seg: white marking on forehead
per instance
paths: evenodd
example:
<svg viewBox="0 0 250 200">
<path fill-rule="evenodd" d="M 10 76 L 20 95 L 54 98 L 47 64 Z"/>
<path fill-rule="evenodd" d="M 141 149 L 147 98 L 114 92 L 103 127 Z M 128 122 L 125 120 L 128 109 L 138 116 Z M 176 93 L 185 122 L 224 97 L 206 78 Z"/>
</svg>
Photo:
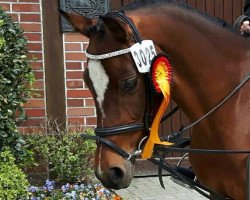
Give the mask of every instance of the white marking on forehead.
<svg viewBox="0 0 250 200">
<path fill-rule="evenodd" d="M 88 63 L 89 76 L 91 80 L 95 91 L 97 96 L 97 102 L 99 103 L 99 107 L 104 117 L 103 105 L 105 94 L 109 82 L 109 78 L 106 73 L 100 61 L 96 60 L 92 60 L 90 59 Z"/>
</svg>

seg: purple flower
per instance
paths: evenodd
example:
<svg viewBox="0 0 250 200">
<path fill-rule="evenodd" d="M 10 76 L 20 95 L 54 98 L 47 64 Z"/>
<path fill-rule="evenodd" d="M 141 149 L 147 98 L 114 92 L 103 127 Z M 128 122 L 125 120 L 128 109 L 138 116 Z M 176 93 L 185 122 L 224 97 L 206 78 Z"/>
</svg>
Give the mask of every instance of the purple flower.
<svg viewBox="0 0 250 200">
<path fill-rule="evenodd" d="M 40 197 L 31 197 L 31 199 L 29 200 L 40 200 Z"/>
<path fill-rule="evenodd" d="M 50 186 L 46 188 L 49 189 L 47 190 L 51 192 L 54 188 L 54 186 Z"/>
<path fill-rule="evenodd" d="M 53 182 L 55 181 L 46 180 L 45 184 L 42 189 L 43 191 L 47 191 L 51 192 L 54 188 L 55 183 Z"/>
<path fill-rule="evenodd" d="M 70 184 L 68 182 L 67 184 L 62 186 L 61 189 L 63 192 L 63 193 L 67 192 L 70 188 Z"/>
<path fill-rule="evenodd" d="M 51 186 L 53 186 L 54 188 L 55 183 L 54 185 L 54 181 L 46 180 L 45 185 L 47 188 Z"/>
<path fill-rule="evenodd" d="M 96 185 L 88 184 L 77 184 L 71 185 L 68 183 L 61 187 L 61 192 L 58 191 L 61 195 L 63 195 L 65 199 L 70 199 L 75 200 L 81 198 L 85 200 L 100 200 L 105 198 L 109 199 L 110 196 L 112 199 L 112 192 L 107 189 L 106 189 L 100 184 L 94 184 Z M 55 184 L 54 181 L 48 180 L 47 179 L 44 186 L 39 188 L 34 186 L 29 186 L 28 191 L 32 193 L 30 197 L 30 200 L 41 200 L 47 198 L 52 195 L 54 198 L 54 194 L 58 193 L 57 192 L 57 191 L 51 191 L 55 188 Z M 85 196 L 81 194 L 87 194 L 86 198 Z"/>
<path fill-rule="evenodd" d="M 70 184 L 68 183 L 64 186 L 68 189 L 70 188 Z"/>
<path fill-rule="evenodd" d="M 40 189 L 43 191 L 47 191 L 47 187 L 45 186 L 44 186 Z"/>
<path fill-rule="evenodd" d="M 64 193 L 68 190 L 64 184 L 61 188 L 62 192 Z"/>
<path fill-rule="evenodd" d="M 30 187 L 29 188 L 29 192 L 36 193 L 34 192 L 38 191 L 38 187 L 32 186 Z"/>
<path fill-rule="evenodd" d="M 78 185 L 74 185 L 74 189 L 77 190 L 79 189 L 79 186 Z"/>
</svg>

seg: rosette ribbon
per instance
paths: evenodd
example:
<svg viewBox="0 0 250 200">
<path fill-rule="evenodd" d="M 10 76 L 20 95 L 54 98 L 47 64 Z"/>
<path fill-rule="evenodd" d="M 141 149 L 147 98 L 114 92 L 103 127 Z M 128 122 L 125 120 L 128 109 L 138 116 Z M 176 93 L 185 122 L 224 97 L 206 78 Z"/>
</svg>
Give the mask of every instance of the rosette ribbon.
<svg viewBox="0 0 250 200">
<path fill-rule="evenodd" d="M 162 142 L 159 137 L 158 132 L 161 119 L 169 103 L 170 99 L 170 85 L 172 78 L 171 79 L 172 69 L 170 63 L 168 60 L 167 56 L 163 54 L 158 54 L 153 60 L 151 66 L 151 76 L 154 88 L 158 93 L 162 93 L 164 98 L 163 99 L 159 108 L 151 125 L 149 137 L 146 143 L 142 153 L 142 159 L 148 159 L 152 157 L 154 146 L 156 144 L 161 145 L 165 145 L 169 146 L 174 144 L 173 143 L 167 142 Z"/>
</svg>

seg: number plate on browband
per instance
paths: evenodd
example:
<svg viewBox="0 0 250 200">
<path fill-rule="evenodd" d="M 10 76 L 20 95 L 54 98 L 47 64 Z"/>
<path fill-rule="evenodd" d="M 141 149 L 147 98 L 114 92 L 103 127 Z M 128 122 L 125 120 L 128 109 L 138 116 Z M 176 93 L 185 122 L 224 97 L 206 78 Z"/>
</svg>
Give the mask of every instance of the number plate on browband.
<svg viewBox="0 0 250 200">
<path fill-rule="evenodd" d="M 130 47 L 130 50 L 133 58 L 140 73 L 145 73 L 150 71 L 150 69 L 151 63 L 153 59 L 157 54 L 152 40 L 144 40 L 140 43 L 137 43 Z"/>
</svg>

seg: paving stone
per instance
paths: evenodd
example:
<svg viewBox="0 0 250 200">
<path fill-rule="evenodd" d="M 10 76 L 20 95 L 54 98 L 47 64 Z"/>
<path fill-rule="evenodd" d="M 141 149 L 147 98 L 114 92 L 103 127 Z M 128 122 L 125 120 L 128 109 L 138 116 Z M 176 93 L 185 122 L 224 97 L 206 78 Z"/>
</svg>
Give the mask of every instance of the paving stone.
<svg viewBox="0 0 250 200">
<path fill-rule="evenodd" d="M 165 188 L 165 189 L 160 186 L 159 179 L 158 177 L 154 177 L 134 178 L 134 179 L 128 189 L 117 190 L 116 193 L 121 196 L 124 200 L 206 200 L 208 199 L 204 197 L 195 191 L 191 189 L 188 189 L 184 187 L 177 184 L 170 180 L 170 177 L 166 176 L 164 177 L 163 177 Z"/>
</svg>

